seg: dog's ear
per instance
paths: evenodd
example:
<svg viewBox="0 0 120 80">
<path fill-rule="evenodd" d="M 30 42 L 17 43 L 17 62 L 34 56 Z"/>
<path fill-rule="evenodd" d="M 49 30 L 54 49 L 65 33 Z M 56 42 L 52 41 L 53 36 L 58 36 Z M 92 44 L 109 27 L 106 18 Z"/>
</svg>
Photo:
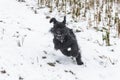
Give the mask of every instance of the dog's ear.
<svg viewBox="0 0 120 80">
<path fill-rule="evenodd" d="M 54 24 L 58 21 L 54 18 L 51 18 L 50 21 L 51 24 L 53 21 Z"/>
<path fill-rule="evenodd" d="M 64 18 L 63 23 L 66 24 L 66 16 L 64 16 Z"/>
</svg>

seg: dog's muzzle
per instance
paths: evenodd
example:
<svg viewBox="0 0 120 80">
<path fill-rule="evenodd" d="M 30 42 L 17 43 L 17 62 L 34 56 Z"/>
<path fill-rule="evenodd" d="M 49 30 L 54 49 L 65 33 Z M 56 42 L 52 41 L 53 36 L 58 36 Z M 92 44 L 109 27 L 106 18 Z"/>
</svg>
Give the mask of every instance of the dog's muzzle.
<svg viewBox="0 0 120 80">
<path fill-rule="evenodd" d="M 62 44 L 64 40 L 64 37 L 61 35 L 56 35 L 56 39 L 60 41 Z"/>
</svg>

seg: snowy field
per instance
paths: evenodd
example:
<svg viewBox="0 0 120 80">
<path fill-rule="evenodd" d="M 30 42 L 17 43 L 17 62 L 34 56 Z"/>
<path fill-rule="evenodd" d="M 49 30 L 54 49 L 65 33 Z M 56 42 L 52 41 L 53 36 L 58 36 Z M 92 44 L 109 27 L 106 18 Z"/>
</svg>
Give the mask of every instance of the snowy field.
<svg viewBox="0 0 120 80">
<path fill-rule="evenodd" d="M 38 9 L 37 14 L 34 13 L 34 7 L 36 7 L 34 0 L 26 0 L 26 2 L 18 2 L 15 0 L 0 0 L 0 80 L 120 80 L 120 39 L 111 37 L 111 42 L 112 46 L 107 47 L 103 45 L 104 46 L 100 46 L 100 44 L 103 44 L 101 36 L 102 36 L 102 32 L 97 32 L 93 29 L 86 30 L 88 29 L 84 28 L 86 27 L 86 22 L 84 22 L 73 24 L 69 24 L 68 22 L 68 26 L 80 25 L 82 31 L 78 33 L 75 33 L 76 37 L 77 37 L 78 43 L 81 49 L 82 55 L 82 59 L 84 63 L 84 65 L 80 66 L 77 65 L 74 59 L 65 56 L 59 51 L 54 50 L 53 42 L 52 41 L 53 37 L 49 31 L 52 26 L 53 25 L 49 23 L 49 19 L 46 19 L 46 15 L 48 15 L 52 17 L 56 17 L 59 21 L 63 19 L 63 17 L 57 17 L 54 13 L 50 15 L 51 14 L 47 13 L 47 9 Z M 99 45 L 98 43 L 99 40 Z"/>
</svg>

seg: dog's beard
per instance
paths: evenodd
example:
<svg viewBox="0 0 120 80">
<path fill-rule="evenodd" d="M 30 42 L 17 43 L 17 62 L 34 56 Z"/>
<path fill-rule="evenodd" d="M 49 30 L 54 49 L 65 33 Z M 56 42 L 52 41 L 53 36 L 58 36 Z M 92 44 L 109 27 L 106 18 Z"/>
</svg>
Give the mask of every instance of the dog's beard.
<svg viewBox="0 0 120 80">
<path fill-rule="evenodd" d="M 62 43 L 63 43 L 64 39 L 64 37 L 60 36 L 56 36 L 56 39 Z"/>
</svg>

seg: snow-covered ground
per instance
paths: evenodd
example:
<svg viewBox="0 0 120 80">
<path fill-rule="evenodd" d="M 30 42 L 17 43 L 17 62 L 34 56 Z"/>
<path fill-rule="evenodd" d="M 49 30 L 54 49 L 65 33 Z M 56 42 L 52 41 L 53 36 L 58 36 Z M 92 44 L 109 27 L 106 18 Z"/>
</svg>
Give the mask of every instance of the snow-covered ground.
<svg viewBox="0 0 120 80">
<path fill-rule="evenodd" d="M 103 44 L 101 36 L 102 36 L 102 32 L 97 32 L 93 29 L 89 29 L 89 30 L 85 29 L 85 22 L 80 23 L 76 24 L 81 26 L 82 32 L 76 33 L 77 39 L 82 52 L 82 57 L 83 61 L 85 64 L 81 66 L 76 65 L 76 63 L 74 59 L 64 56 L 60 51 L 56 51 L 54 50 L 52 41 L 53 37 L 49 31 L 52 26 L 53 25 L 49 23 L 49 19 L 46 19 L 47 11 L 47 9 L 39 9 L 37 14 L 34 13 L 34 7 L 32 6 L 36 6 L 33 0 L 26 0 L 26 2 L 18 2 L 15 0 L 0 0 L 0 80 L 120 80 L 120 49 L 119 50 L 120 44 L 120 40 L 117 38 L 111 38 L 111 42 L 112 46 L 108 47 L 104 46 L 100 46 L 100 44 Z M 54 14 L 50 15 L 56 17 L 56 15 Z M 74 26 L 74 24 L 70 24 L 70 26 Z M 63 19 L 62 17 L 61 20 Z M 99 40 L 99 45 L 98 43 Z"/>
</svg>

